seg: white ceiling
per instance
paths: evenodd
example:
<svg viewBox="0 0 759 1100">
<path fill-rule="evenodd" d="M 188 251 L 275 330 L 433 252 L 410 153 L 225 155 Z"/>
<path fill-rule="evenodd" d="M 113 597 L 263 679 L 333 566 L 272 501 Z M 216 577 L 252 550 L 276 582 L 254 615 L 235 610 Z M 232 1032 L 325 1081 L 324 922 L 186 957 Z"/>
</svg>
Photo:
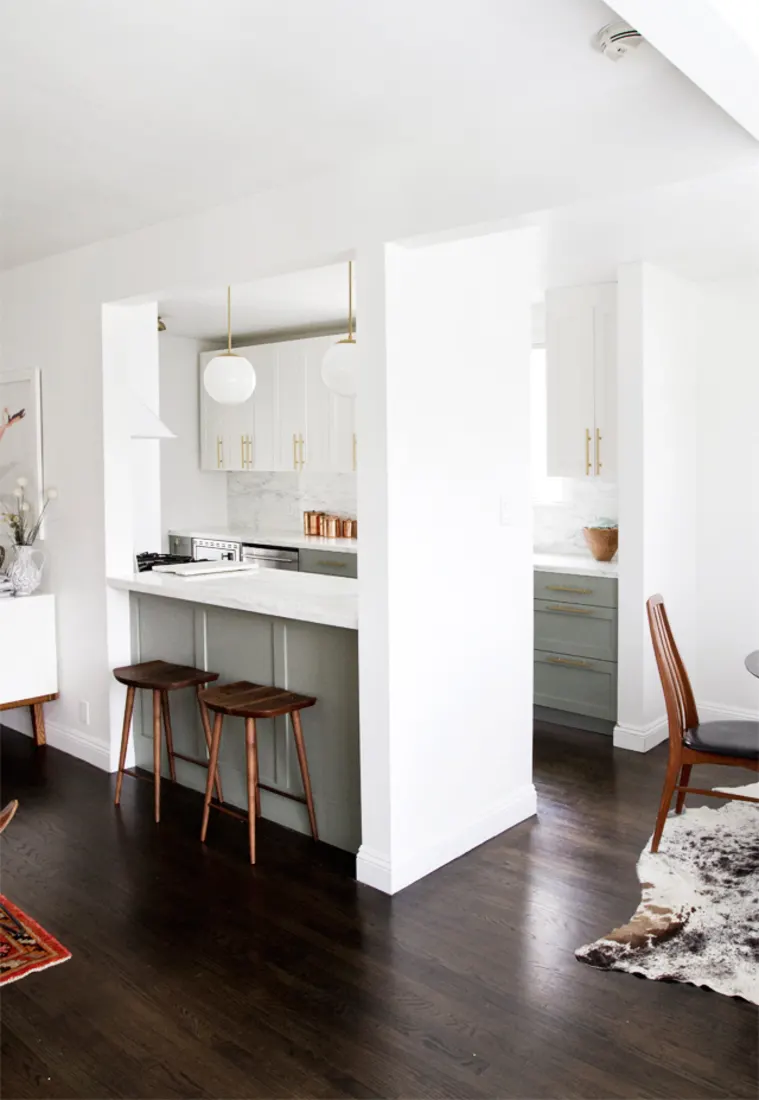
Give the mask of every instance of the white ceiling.
<svg viewBox="0 0 759 1100">
<path fill-rule="evenodd" d="M 348 301 L 347 264 L 339 264 L 239 285 L 232 288 L 232 323 L 233 339 L 238 343 L 246 336 L 308 329 L 329 328 L 333 330 L 347 325 Z M 158 314 L 165 321 L 167 333 L 224 343 L 226 339 L 226 288 L 184 290 L 162 296 L 158 304 Z"/>
<path fill-rule="evenodd" d="M 618 264 L 643 260 L 658 264 L 697 280 L 759 274 L 759 166 L 606 200 L 589 202 L 532 215 L 513 224 L 540 226 L 542 243 L 542 285 L 546 287 L 615 280 Z M 339 264 L 235 286 L 232 291 L 233 334 L 238 343 L 246 337 L 321 328 L 342 331 L 347 313 L 347 265 Z M 226 288 L 172 291 L 162 296 L 157 306 L 170 334 L 209 340 L 220 345 L 226 340 Z M 354 302 L 359 318 L 360 270 L 356 271 Z"/>
<path fill-rule="evenodd" d="M 0 0 L 0 37 L 3 59 L 0 81 L 0 265 L 9 266 L 328 171 L 386 149 L 388 158 L 435 145 L 474 144 L 487 167 L 519 173 L 537 143 L 561 145 L 562 173 L 583 172 L 571 160 L 571 124 L 597 128 L 599 141 L 624 139 L 640 145 L 644 155 L 674 178 L 680 141 L 694 143 L 675 113 L 688 101 L 705 150 L 745 151 L 746 136 L 647 43 L 621 64 L 612 64 L 589 47 L 590 36 L 614 15 L 600 0 L 299 0 L 40 0 L 25 4 Z M 669 105 L 675 141 L 656 120 L 667 119 Z"/>
</svg>

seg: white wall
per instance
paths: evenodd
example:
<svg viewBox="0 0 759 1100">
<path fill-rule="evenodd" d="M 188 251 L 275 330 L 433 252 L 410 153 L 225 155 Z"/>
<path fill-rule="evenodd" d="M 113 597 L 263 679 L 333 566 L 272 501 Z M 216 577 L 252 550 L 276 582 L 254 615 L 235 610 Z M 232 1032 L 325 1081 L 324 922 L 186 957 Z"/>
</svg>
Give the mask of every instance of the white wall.
<svg viewBox="0 0 759 1100">
<path fill-rule="evenodd" d="M 161 441 L 161 478 L 160 483 L 162 548 L 168 550 L 167 530 L 197 526 L 223 526 L 228 522 L 226 475 L 200 469 L 198 355 L 206 346 L 193 339 L 164 332 L 158 336 L 160 372 L 160 409 L 162 421 L 176 434 L 177 439 Z M 161 547 L 144 545 L 140 549 L 153 550 Z"/>
<path fill-rule="evenodd" d="M 697 496 L 698 492 L 697 453 L 698 404 L 697 387 L 699 346 L 697 328 L 702 296 L 699 286 L 646 263 L 621 266 L 618 285 L 618 445 L 620 541 L 619 612 L 618 721 L 614 736 L 615 745 L 644 751 L 665 737 L 663 700 L 649 636 L 645 600 L 657 591 L 663 594 L 686 664 L 693 665 L 698 651 L 696 625 Z"/>
<path fill-rule="evenodd" d="M 702 719 L 721 717 L 759 717 L 759 682 L 748 674 L 743 665 L 745 654 L 759 647 L 759 280 L 737 280 L 705 285 L 699 337 L 698 381 L 700 417 L 697 448 L 698 506 L 697 616 L 700 653 L 693 680 Z"/>
<path fill-rule="evenodd" d="M 362 584 L 359 638 L 363 669 L 372 676 L 361 681 L 362 774 L 372 775 L 371 787 L 362 793 L 363 842 L 358 857 L 358 879 L 392 892 L 536 812 L 532 773 L 532 561 L 529 424 L 530 305 L 537 244 L 535 231 L 523 231 L 419 248 L 388 246 L 383 255 L 358 255 L 361 275 L 385 284 L 372 298 L 380 304 L 361 320 L 369 354 L 366 363 L 367 400 L 359 427 L 363 451 L 358 475 L 361 524 L 361 576 L 375 583 Z M 445 529 L 460 532 L 457 546 L 440 540 Z"/>
</svg>

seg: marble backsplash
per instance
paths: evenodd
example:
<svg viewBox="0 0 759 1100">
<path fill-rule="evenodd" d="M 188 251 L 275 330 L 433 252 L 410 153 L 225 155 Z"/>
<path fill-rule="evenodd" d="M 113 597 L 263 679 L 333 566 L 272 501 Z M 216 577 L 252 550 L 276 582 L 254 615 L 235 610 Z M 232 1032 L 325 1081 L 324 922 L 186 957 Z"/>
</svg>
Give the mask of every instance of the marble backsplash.
<svg viewBox="0 0 759 1100">
<path fill-rule="evenodd" d="M 587 552 L 587 548 L 581 528 L 597 523 L 600 519 L 617 521 L 618 517 L 618 495 L 616 483 L 605 482 L 594 478 L 587 481 L 565 479 L 564 484 L 565 499 L 561 503 L 535 505 L 533 517 L 534 521 L 533 541 L 535 549 L 540 552 L 570 553 Z"/>
<path fill-rule="evenodd" d="M 356 473 L 351 473 L 239 472 L 227 474 L 228 522 L 231 527 L 243 527 L 263 533 L 273 531 L 302 532 L 304 510 L 327 511 L 349 517 L 356 517 Z"/>
<path fill-rule="evenodd" d="M 238 472 L 227 474 L 228 520 L 231 527 L 243 527 L 263 533 L 273 531 L 302 532 L 302 513 L 307 510 L 327 511 L 351 517 L 357 516 L 355 473 Z M 564 499 L 561 503 L 535 505 L 534 510 L 534 545 L 537 552 L 584 553 L 587 549 L 581 529 L 601 519 L 614 520 L 618 518 L 617 485 L 595 479 L 584 481 L 566 479 L 564 483 Z"/>
</svg>

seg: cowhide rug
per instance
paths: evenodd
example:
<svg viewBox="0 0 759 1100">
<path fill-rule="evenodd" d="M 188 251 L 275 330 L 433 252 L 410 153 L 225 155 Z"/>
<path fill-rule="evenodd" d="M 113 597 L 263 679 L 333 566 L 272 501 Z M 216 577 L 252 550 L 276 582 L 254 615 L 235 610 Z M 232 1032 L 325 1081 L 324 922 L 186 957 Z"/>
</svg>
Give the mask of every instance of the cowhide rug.
<svg viewBox="0 0 759 1100">
<path fill-rule="evenodd" d="M 759 805 L 734 801 L 717 808 L 699 807 L 668 816 L 658 854 L 651 855 L 648 842 L 638 862 L 637 871 L 643 892 L 640 905 L 628 923 L 576 951 L 576 958 L 598 968 L 624 971 L 651 979 L 690 983 L 759 1004 Z M 757 783 L 734 789 L 737 793 L 756 795 Z"/>
</svg>

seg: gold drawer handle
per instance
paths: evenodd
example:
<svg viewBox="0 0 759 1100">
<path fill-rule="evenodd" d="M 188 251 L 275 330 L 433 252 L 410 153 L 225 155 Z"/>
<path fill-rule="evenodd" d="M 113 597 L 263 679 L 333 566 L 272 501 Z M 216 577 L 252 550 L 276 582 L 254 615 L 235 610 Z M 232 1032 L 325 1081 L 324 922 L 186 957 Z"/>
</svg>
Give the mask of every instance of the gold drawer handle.
<svg viewBox="0 0 759 1100">
<path fill-rule="evenodd" d="M 342 562 L 336 562 L 321 560 L 317 561 L 317 565 L 327 568 L 346 568 L 346 563 Z"/>
<path fill-rule="evenodd" d="M 579 660 L 573 660 L 566 658 L 552 657 L 548 657 L 547 661 L 551 663 L 581 668 L 591 668 L 592 666 L 587 662 Z"/>
<path fill-rule="evenodd" d="M 592 594 L 593 590 L 588 588 L 584 588 L 568 586 L 554 585 L 545 586 L 548 591 L 555 591 L 579 594 Z"/>
<path fill-rule="evenodd" d="M 545 609 L 549 611 L 567 614 L 590 615 L 590 616 L 594 615 L 594 610 L 589 608 L 575 608 L 564 605 L 550 605 Z"/>
</svg>

